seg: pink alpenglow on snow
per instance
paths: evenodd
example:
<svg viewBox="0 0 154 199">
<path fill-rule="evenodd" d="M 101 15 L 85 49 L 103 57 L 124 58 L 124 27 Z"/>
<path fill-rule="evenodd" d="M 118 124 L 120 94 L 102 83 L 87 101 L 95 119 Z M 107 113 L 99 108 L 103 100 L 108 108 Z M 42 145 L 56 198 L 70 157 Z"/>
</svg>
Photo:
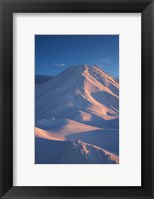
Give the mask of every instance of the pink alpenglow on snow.
<svg viewBox="0 0 154 199">
<path fill-rule="evenodd" d="M 56 76 L 36 87 L 35 98 L 35 137 L 36 135 L 35 144 L 35 163 L 38 164 L 119 164 L 119 82 L 96 65 L 90 66 L 82 64 L 83 65 L 72 65 Z"/>
</svg>

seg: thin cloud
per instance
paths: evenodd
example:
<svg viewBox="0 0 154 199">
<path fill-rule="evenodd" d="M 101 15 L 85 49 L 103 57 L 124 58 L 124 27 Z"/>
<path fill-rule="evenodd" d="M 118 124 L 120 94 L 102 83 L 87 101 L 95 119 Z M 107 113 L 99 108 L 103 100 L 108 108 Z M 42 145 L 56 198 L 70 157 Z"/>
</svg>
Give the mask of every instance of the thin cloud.
<svg viewBox="0 0 154 199">
<path fill-rule="evenodd" d="M 55 63 L 54 64 L 54 65 L 60 67 L 64 67 L 66 64 L 61 63 L 63 64 Z"/>
<path fill-rule="evenodd" d="M 106 58 L 98 60 L 98 63 L 103 64 L 109 64 L 110 63 L 110 59 L 109 58 Z"/>
</svg>

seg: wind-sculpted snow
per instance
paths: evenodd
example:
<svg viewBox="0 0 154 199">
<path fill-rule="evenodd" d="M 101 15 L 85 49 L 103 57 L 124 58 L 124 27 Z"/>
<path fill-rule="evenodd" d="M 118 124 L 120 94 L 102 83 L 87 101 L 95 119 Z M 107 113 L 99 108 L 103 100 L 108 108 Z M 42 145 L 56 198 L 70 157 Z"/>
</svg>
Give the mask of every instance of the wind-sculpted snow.
<svg viewBox="0 0 154 199">
<path fill-rule="evenodd" d="M 63 135 L 64 136 L 69 135 L 73 133 L 77 133 L 86 132 L 97 130 L 102 130 L 102 128 L 100 128 L 84 124 L 68 119 L 59 119 L 45 120 L 46 119 L 39 121 L 36 123 L 38 128 L 43 129 L 51 133 L 59 135 Z"/>
<path fill-rule="evenodd" d="M 79 66 L 72 66 L 65 70 L 61 74 L 47 82 L 40 89 L 36 91 L 36 118 L 39 119 L 46 118 L 50 119 L 54 117 L 55 118 L 68 118 L 74 120 L 78 122 L 86 123 L 90 120 L 92 123 L 97 125 L 96 117 L 102 121 L 114 119 L 118 118 L 119 105 L 118 88 L 118 83 L 112 78 L 104 72 L 101 73 L 99 68 L 95 66 L 90 67 L 83 65 Z M 90 114 L 92 118 L 82 119 L 81 112 L 82 110 L 82 116 L 83 114 L 87 115 Z"/>
<path fill-rule="evenodd" d="M 41 138 L 36 138 L 35 149 L 36 150 L 35 157 L 35 163 L 38 164 L 114 164 L 118 163 L 119 160 L 117 156 L 112 154 L 101 148 L 90 144 L 85 143 L 79 140 L 77 141 L 54 141 L 48 140 Z"/>
<path fill-rule="evenodd" d="M 118 130 L 113 129 L 111 130 L 107 129 L 104 129 L 100 130 L 94 130 L 87 132 L 83 132 L 74 134 L 70 134 L 65 137 L 66 140 L 82 140 L 82 141 L 87 143 L 92 144 L 105 149 L 109 151 L 111 151 L 115 154 L 119 155 L 119 134 Z"/>
<path fill-rule="evenodd" d="M 50 140 L 50 145 L 64 147 L 63 151 L 65 151 L 65 161 L 61 159 L 62 162 L 69 162 L 73 163 L 72 157 L 64 143 L 70 144 L 75 143 L 76 148 L 80 145 L 78 141 L 71 142 L 71 140 L 83 140 L 81 141 L 91 144 L 85 146 L 89 148 L 91 145 L 95 151 L 108 150 L 113 154 L 119 154 L 119 82 L 97 66 L 77 65 L 72 65 L 57 76 L 46 82 L 35 90 L 35 133 L 36 137 L 43 138 Z M 85 162 L 82 158 L 79 161 L 77 149 L 76 149 L 73 154 L 76 158 L 76 163 Z M 37 157 L 41 157 L 38 154 L 42 152 L 44 143 L 40 149 L 38 144 L 36 144 L 37 149 Z M 97 157 L 97 161 L 93 159 L 93 163 L 103 163 L 103 159 L 99 160 L 99 154 Z M 90 163 L 90 157 L 95 154 L 91 151 L 89 152 L 90 156 L 83 156 L 87 158 Z M 59 141 L 57 145 L 51 140 L 63 140 L 63 142 Z M 46 141 L 37 141 L 42 139 L 37 138 L 36 142 L 43 143 Z M 65 141 L 69 139 L 69 143 Z M 50 162 L 55 160 L 47 160 Z M 71 160 L 68 159 L 70 155 Z M 55 153 L 58 153 L 57 149 Z M 98 152 L 102 154 L 104 152 Z M 50 153 L 48 157 L 50 159 Z M 39 158 L 37 160 L 38 163 Z"/>
</svg>

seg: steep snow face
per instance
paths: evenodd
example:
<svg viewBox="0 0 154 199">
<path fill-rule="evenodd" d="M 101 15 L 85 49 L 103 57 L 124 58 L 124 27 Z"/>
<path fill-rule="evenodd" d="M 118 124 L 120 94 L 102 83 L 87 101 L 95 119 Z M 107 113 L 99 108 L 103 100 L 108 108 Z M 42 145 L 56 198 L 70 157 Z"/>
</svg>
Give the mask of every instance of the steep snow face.
<svg viewBox="0 0 154 199">
<path fill-rule="evenodd" d="M 104 128 L 105 127 L 112 126 L 112 122 L 117 123 L 119 116 L 119 83 L 115 79 L 110 76 L 97 66 L 78 65 L 76 66 L 71 66 L 65 70 L 60 74 L 49 81 L 36 90 L 36 102 L 35 106 L 36 110 L 36 122 L 37 122 L 43 119 L 52 120 L 52 118 L 59 119 L 67 118 L 78 122 Z"/>
<path fill-rule="evenodd" d="M 114 155 L 99 147 L 89 144 L 83 142 L 79 140 L 77 141 L 53 141 L 40 138 L 36 138 L 35 147 L 35 163 L 38 164 L 89 164 L 101 164 L 99 163 L 106 164 L 114 164 L 118 163 L 119 159 L 116 155 Z"/>
</svg>

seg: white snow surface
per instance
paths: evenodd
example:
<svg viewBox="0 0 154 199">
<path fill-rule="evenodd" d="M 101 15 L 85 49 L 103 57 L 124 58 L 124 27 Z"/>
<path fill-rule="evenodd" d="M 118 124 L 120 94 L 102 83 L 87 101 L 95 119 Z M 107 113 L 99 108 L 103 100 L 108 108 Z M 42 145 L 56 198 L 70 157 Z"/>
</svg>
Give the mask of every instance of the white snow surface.
<svg viewBox="0 0 154 199">
<path fill-rule="evenodd" d="M 71 144 L 76 143 L 75 147 L 79 147 L 78 140 L 82 140 L 82 145 L 91 146 L 93 149 L 106 150 L 110 151 L 110 155 L 118 157 L 119 149 L 119 82 L 105 72 L 97 66 L 88 66 L 83 64 L 81 65 L 75 65 L 71 66 L 55 77 L 42 85 L 36 89 L 35 112 L 35 131 L 37 146 L 41 145 L 45 147 L 44 143 L 44 139 L 48 139 L 47 143 L 52 145 L 67 148 L 63 143 L 67 143 Z M 69 161 L 69 156 L 73 156 L 67 151 L 67 155 L 65 152 L 65 161 L 62 157 L 59 163 L 79 163 L 87 163 L 84 161 L 79 161 L 78 157 L 76 161 L 71 158 Z M 50 160 L 44 162 L 53 163 L 58 162 L 50 153 L 48 157 Z M 109 163 L 108 159 L 97 161 L 91 157 L 91 161 L 93 160 L 93 163 L 103 163 Z M 36 149 L 37 158 L 37 162 L 41 163 L 38 157 L 38 151 L 44 150 L 43 147 Z M 92 151 L 87 157 L 94 155 Z M 87 162 L 92 163 L 89 158 Z M 52 141 L 56 139 L 56 143 Z M 74 157 L 77 155 L 75 152 Z M 118 163 L 119 160 L 114 162 Z M 56 149 L 55 153 L 58 153 Z M 66 160 L 67 156 L 68 160 Z"/>
</svg>

